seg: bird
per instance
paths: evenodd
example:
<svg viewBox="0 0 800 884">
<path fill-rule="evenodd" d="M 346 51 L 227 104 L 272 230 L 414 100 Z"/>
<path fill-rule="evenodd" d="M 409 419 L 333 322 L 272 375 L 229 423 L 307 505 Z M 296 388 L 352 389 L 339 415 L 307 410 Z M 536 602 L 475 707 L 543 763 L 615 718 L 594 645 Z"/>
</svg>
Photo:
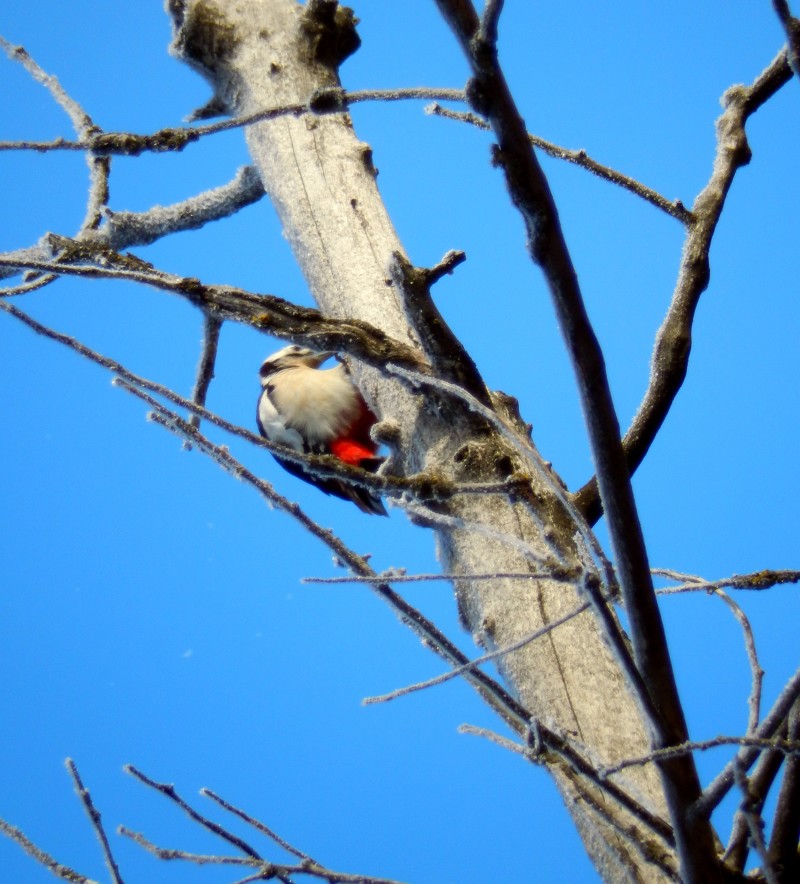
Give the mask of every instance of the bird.
<svg viewBox="0 0 800 884">
<path fill-rule="evenodd" d="M 346 464 L 375 472 L 385 460 L 377 454 L 378 446 L 370 436 L 370 429 L 378 420 L 353 383 L 345 365 L 341 362 L 331 369 L 320 369 L 321 365 L 336 353 L 327 351 L 319 352 L 297 345 L 290 345 L 268 356 L 260 368 L 261 392 L 258 401 L 256 418 L 259 431 L 264 438 L 286 446 L 300 453 L 329 454 Z M 319 488 L 324 492 L 352 502 L 364 513 L 387 516 L 387 511 L 380 497 L 365 487 L 334 477 L 320 477 L 301 464 L 273 455 L 280 465 L 292 474 Z"/>
</svg>

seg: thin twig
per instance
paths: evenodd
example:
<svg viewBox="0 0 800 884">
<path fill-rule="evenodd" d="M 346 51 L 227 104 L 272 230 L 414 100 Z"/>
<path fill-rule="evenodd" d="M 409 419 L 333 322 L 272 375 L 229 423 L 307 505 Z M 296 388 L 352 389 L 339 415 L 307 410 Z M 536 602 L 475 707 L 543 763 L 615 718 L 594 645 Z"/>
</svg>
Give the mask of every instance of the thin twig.
<svg viewBox="0 0 800 884">
<path fill-rule="evenodd" d="M 82 106 L 65 91 L 56 77 L 44 71 L 22 46 L 13 46 L 0 36 L 0 48 L 4 50 L 9 58 L 20 63 L 35 81 L 47 88 L 54 100 L 68 114 L 79 140 L 90 140 L 99 134 L 101 130 Z M 100 225 L 103 215 L 103 211 L 108 202 L 109 192 L 110 158 L 97 156 L 87 151 L 86 160 L 89 170 L 90 182 L 86 214 L 80 229 L 83 231 L 95 229 Z"/>
<path fill-rule="evenodd" d="M 304 875 L 326 881 L 330 884 L 402 884 L 397 880 L 338 872 L 315 863 L 306 861 L 293 865 L 276 864 L 265 860 L 248 857 L 197 854 L 177 849 L 162 848 L 150 841 L 141 834 L 120 826 L 119 833 L 127 837 L 161 860 L 170 861 L 175 860 L 189 862 L 199 865 L 235 866 L 252 868 L 256 871 L 239 881 L 271 880 L 290 881 L 292 876 Z"/>
<path fill-rule="evenodd" d="M 208 788 L 200 789 L 200 794 L 209 798 L 228 811 L 253 827 L 276 843 L 285 850 L 300 859 L 315 863 L 316 861 L 308 854 L 296 848 L 259 820 L 254 818 L 241 809 L 230 803 Z"/>
<path fill-rule="evenodd" d="M 0 36 L 0 47 L 5 51 L 9 58 L 20 63 L 35 81 L 47 88 L 54 100 L 68 115 L 79 139 L 90 139 L 101 131 L 84 108 L 65 91 L 55 76 L 51 75 L 44 71 L 22 46 L 13 46 Z M 89 187 L 86 213 L 80 228 L 82 232 L 96 229 L 100 225 L 109 197 L 109 181 L 111 162 L 110 157 L 98 157 L 88 151 L 85 158 L 89 171 Z"/>
<path fill-rule="evenodd" d="M 110 195 L 109 182 L 111 167 L 111 157 L 96 157 L 89 153 L 86 157 L 90 179 L 86 213 L 80 228 L 82 232 L 98 230 L 105 215 Z"/>
<path fill-rule="evenodd" d="M 429 285 L 433 285 L 447 275 L 451 275 L 458 266 L 466 260 L 466 253 L 461 250 L 449 250 L 437 264 L 430 268 L 424 270 Z"/>
<path fill-rule="evenodd" d="M 439 512 L 432 508 L 416 502 L 406 502 L 405 509 L 417 524 L 427 527 L 435 526 L 441 528 L 445 528 L 450 531 L 455 530 L 474 533 L 496 541 L 508 547 L 533 563 L 546 569 L 554 563 L 540 552 L 530 543 L 525 540 L 506 532 L 500 531 L 486 524 Z"/>
<path fill-rule="evenodd" d="M 218 854 L 196 854 L 173 848 L 162 848 L 150 841 L 143 835 L 120 825 L 117 830 L 119 834 L 130 839 L 159 859 L 166 861 L 181 860 L 192 862 L 199 865 L 226 865 L 243 866 L 257 868 L 265 868 L 272 865 L 260 858 L 248 856 L 229 856 Z"/>
<path fill-rule="evenodd" d="M 765 590 L 781 584 L 794 584 L 800 582 L 800 571 L 788 570 L 774 570 L 766 569 L 748 574 L 740 575 L 735 574 L 730 577 L 714 581 L 707 581 L 702 578 L 669 569 L 653 568 L 652 573 L 657 576 L 661 576 L 680 582 L 680 586 L 667 588 L 669 593 L 686 591 L 722 589 L 727 588 L 746 590 Z"/>
<path fill-rule="evenodd" d="M 477 736 L 481 737 L 507 750 L 523 756 L 532 761 L 536 762 L 543 760 L 538 757 L 540 753 L 533 750 L 530 747 L 496 733 L 492 730 L 464 723 L 458 726 L 457 733 Z"/>
<path fill-rule="evenodd" d="M 720 736 L 702 741 L 688 741 L 681 745 L 667 747 L 655 750 L 643 756 L 623 760 L 613 765 L 603 767 L 599 769 L 600 777 L 606 777 L 630 767 L 647 765 L 659 759 L 671 758 L 720 747 L 733 745 L 754 748 L 758 751 L 769 750 L 774 750 L 786 755 L 800 755 L 800 741 L 775 738 L 764 738 L 756 736 Z"/>
<path fill-rule="evenodd" d="M 0 832 L 8 837 L 16 843 L 33 859 L 46 868 L 55 876 L 72 884 L 99 884 L 94 880 L 82 875 L 69 867 L 62 864 L 36 845 L 19 829 L 0 819 Z"/>
<path fill-rule="evenodd" d="M 755 639 L 753 630 L 749 620 L 740 606 L 726 593 L 720 589 L 713 589 L 713 594 L 720 598 L 727 605 L 742 628 L 744 644 L 751 672 L 751 689 L 748 699 L 748 707 L 749 711 L 747 733 L 754 734 L 758 725 L 760 713 L 764 671 L 760 664 L 755 644 Z"/>
<path fill-rule="evenodd" d="M 567 149 L 528 132 L 530 143 L 551 157 L 569 162 L 586 170 L 602 179 L 625 189 L 648 202 L 652 205 L 685 224 L 690 224 L 693 220 L 693 215 L 680 200 L 669 200 L 656 191 L 633 178 L 600 163 L 593 159 L 582 149 L 575 150 Z M 470 112 L 456 111 L 433 104 L 425 109 L 432 115 L 467 123 L 484 130 L 491 130 L 489 124 L 479 116 Z"/>
<path fill-rule="evenodd" d="M 47 89 L 55 101 L 65 112 L 69 117 L 76 132 L 82 137 L 87 137 L 95 132 L 99 131 L 89 114 L 63 88 L 56 77 L 43 70 L 22 46 L 15 46 L 0 36 L 0 47 L 11 60 L 20 63 L 32 78 Z"/>
<path fill-rule="evenodd" d="M 489 652 L 449 671 L 438 676 L 397 689 L 381 695 L 367 697 L 362 700 L 362 705 L 370 705 L 388 702 L 403 696 L 441 684 L 473 670 L 479 666 L 507 655 L 516 651 L 545 635 L 589 609 L 591 603 L 585 602 L 572 611 L 536 630 L 509 646 Z"/>
<path fill-rule="evenodd" d="M 373 577 L 346 576 L 342 577 L 302 577 L 300 583 L 313 584 L 338 584 L 367 583 L 372 584 L 384 582 L 399 583 L 474 581 L 517 580 L 552 580 L 570 583 L 575 581 L 579 575 L 576 571 L 568 569 L 555 569 L 537 572 L 501 572 L 481 574 L 418 574 L 410 575 L 394 570 L 384 571 Z"/>
<path fill-rule="evenodd" d="M 94 805 L 89 791 L 85 788 L 76 765 L 71 758 L 66 758 L 66 767 L 73 780 L 77 794 L 89 818 L 96 835 L 101 845 L 106 865 L 111 874 L 114 884 L 124 884 L 118 865 L 114 857 L 104 828 L 102 824 L 101 815 Z"/>
<path fill-rule="evenodd" d="M 242 839 L 222 826 L 204 816 L 189 805 L 177 792 L 173 784 L 157 782 L 148 777 L 132 765 L 128 764 L 123 769 L 150 788 L 160 793 L 179 806 L 192 820 L 238 849 L 251 858 L 258 860 L 262 859 L 258 852 Z"/>
<path fill-rule="evenodd" d="M 751 690 L 748 699 L 749 714 L 747 732 L 752 735 L 755 731 L 759 720 L 764 672 L 760 664 L 755 644 L 754 632 L 748 618 L 740 606 L 722 589 L 698 578 L 677 587 L 669 587 L 656 590 L 659 596 L 702 591 L 720 598 L 730 610 L 742 629 L 745 649 L 751 673 Z M 659 569 L 652 569 L 654 573 L 659 573 Z"/>
<path fill-rule="evenodd" d="M 0 288 L 0 298 L 13 297 L 27 294 L 44 287 L 59 279 L 56 274 L 46 274 L 42 275 L 36 274 L 32 278 L 18 285 L 4 288 Z M 16 270 L 9 272 L 4 268 L 0 270 L 0 279 L 10 276 L 18 275 Z"/>
</svg>

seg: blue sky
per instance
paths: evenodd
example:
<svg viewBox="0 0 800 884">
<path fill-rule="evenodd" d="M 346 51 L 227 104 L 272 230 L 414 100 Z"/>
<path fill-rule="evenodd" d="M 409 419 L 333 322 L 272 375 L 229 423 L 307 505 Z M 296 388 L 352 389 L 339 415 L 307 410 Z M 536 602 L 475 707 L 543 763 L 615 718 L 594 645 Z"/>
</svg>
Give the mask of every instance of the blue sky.
<svg viewBox="0 0 800 884">
<path fill-rule="evenodd" d="M 442 665 L 365 588 L 302 585 L 301 576 L 338 574 L 327 551 L 216 466 L 146 420 L 143 405 L 112 385 L 107 373 L 0 315 L 0 563 L 0 662 L 4 676 L 0 722 L 0 815 L 83 874 L 105 880 L 100 854 L 62 765 L 73 756 L 110 829 L 122 823 L 164 845 L 210 853 L 218 846 L 120 770 L 129 761 L 193 799 L 207 785 L 333 868 L 418 882 L 594 881 L 594 875 L 548 776 L 495 746 L 455 732 L 461 722 L 500 727 L 464 684 L 449 684 L 385 706 L 361 708 L 360 699 L 439 673 Z M 635 484 L 652 563 L 714 578 L 765 568 L 798 568 L 798 279 L 796 274 L 800 84 L 794 80 L 752 118 L 748 128 L 754 161 L 737 176 L 712 249 L 712 281 L 698 312 L 689 378 Z M 703 4 L 505 3 L 500 46 L 507 74 L 531 131 L 606 163 L 689 205 L 710 174 L 720 94 L 732 83 L 753 81 L 783 43 L 770 3 L 711 0 Z M 373 145 L 382 193 L 413 262 L 431 266 L 450 248 L 465 249 L 469 261 L 436 287 L 437 302 L 493 387 L 518 396 L 539 447 L 572 488 L 592 472 L 574 385 L 541 277 L 525 256 L 523 229 L 489 160 L 490 136 L 423 114 L 421 102 L 354 108 L 358 136 Z M 683 236 L 678 222 L 577 168 L 544 158 L 566 234 L 605 356 L 622 425 L 627 425 L 646 386 L 652 341 L 674 287 Z M 83 2 L 28 1 L 0 11 L 0 34 L 25 47 L 106 129 L 146 132 L 173 125 L 209 98 L 206 83 L 166 54 L 170 27 L 159 3 Z M 202 332 L 201 315 L 174 298 L 127 284 L 65 280 L 15 303 L 143 375 L 189 395 Z M 662 607 L 694 738 L 744 730 L 749 677 L 738 626 L 719 601 L 704 596 L 667 599 Z M 308 302 L 308 292 L 269 207 L 264 201 L 228 220 L 136 251 L 165 270 Z M 431 2 L 357 3 L 363 46 L 341 71 L 347 88 L 464 85 L 466 64 Z M 28 245 L 47 231 L 72 235 L 84 216 L 86 173 L 80 156 L 0 153 L 0 252 Z M 284 474 L 266 454 L 219 436 L 254 468 L 381 567 L 436 570 L 433 538 L 395 511 L 389 520 L 369 518 Z M 247 159 L 241 133 L 232 131 L 170 155 L 114 160 L 111 207 L 141 211 L 225 183 Z M 259 363 L 279 344 L 248 329 L 225 325 L 209 406 L 239 424 L 253 426 Z M 793 586 L 739 599 L 752 619 L 765 678 L 765 709 L 797 664 L 798 593 Z M 69 121 L 18 65 L 0 61 L 0 140 L 70 137 Z M 116 835 L 113 842 L 128 881 L 232 881 L 218 870 L 161 865 Z M 406 594 L 468 651 L 448 585 L 423 583 Z M 5 881 L 50 881 L 12 843 L 0 840 L 0 870 Z M 721 750 L 700 760 L 707 781 L 728 757 Z"/>
</svg>

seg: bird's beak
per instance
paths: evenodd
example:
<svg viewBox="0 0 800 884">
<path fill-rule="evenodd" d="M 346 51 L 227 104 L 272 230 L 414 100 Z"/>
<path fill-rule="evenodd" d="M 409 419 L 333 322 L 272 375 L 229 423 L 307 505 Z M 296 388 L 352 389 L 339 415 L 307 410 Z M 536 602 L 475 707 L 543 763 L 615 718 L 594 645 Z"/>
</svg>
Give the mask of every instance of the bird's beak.
<svg viewBox="0 0 800 884">
<path fill-rule="evenodd" d="M 330 358 L 336 355 L 334 351 L 324 351 L 307 357 L 306 364 L 311 367 L 316 368 Z"/>
</svg>

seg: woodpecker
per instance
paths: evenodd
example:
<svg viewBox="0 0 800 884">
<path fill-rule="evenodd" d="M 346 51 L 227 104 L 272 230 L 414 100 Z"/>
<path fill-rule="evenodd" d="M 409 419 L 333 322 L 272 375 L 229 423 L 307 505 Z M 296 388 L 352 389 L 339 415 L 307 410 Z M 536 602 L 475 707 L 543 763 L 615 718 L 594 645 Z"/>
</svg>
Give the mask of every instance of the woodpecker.
<svg viewBox="0 0 800 884">
<path fill-rule="evenodd" d="M 368 433 L 377 420 L 352 382 L 344 363 L 323 371 L 318 367 L 334 354 L 330 352 L 317 352 L 293 344 L 274 353 L 265 360 L 260 369 L 262 391 L 257 404 L 257 423 L 261 435 L 271 441 L 285 445 L 298 452 L 332 455 L 344 463 L 375 472 L 385 459 L 376 455 L 378 447 Z M 363 512 L 379 515 L 388 515 L 381 498 L 367 489 L 341 479 L 316 476 L 302 466 L 275 455 L 276 460 L 290 473 L 316 486 L 326 493 L 351 501 Z"/>
</svg>

